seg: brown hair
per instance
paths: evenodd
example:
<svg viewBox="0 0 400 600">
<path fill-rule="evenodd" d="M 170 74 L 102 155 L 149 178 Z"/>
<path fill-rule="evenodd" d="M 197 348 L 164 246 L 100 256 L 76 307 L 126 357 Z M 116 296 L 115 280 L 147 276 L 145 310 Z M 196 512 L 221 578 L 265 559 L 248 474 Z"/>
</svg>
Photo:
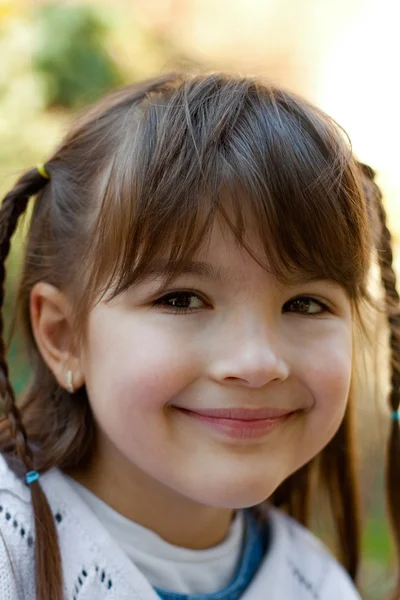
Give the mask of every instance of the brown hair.
<svg viewBox="0 0 400 600">
<path fill-rule="evenodd" d="M 387 454 L 386 480 L 387 498 L 387 504 L 397 555 L 400 556 L 400 487 L 399 483 L 400 465 L 400 430 L 399 426 L 400 386 L 400 299 L 396 286 L 396 276 L 393 265 L 393 255 L 391 234 L 387 226 L 387 220 L 381 191 L 375 181 L 375 171 L 367 165 L 362 164 L 363 182 L 364 191 L 370 208 L 371 219 L 376 221 L 375 230 L 376 244 L 382 284 L 385 294 L 386 311 L 389 328 L 391 386 L 389 396 L 389 408 L 392 415 Z M 400 568 L 397 564 L 397 584 L 391 600 L 400 599 Z"/>
<path fill-rule="evenodd" d="M 251 252 L 243 238 L 250 213 L 268 257 L 268 268 L 282 280 L 289 280 L 294 273 L 337 281 L 347 292 L 356 308 L 367 295 L 366 287 L 372 243 L 371 230 L 358 167 L 340 128 L 327 116 L 295 95 L 251 79 L 216 74 L 192 77 L 173 74 L 115 91 L 80 118 L 46 165 L 50 178 L 49 182 L 35 170 L 27 172 L 5 198 L 0 215 L 0 280 L 4 282 L 4 262 L 19 215 L 24 212 L 29 196 L 36 195 L 28 236 L 18 299 L 34 375 L 18 409 L 8 377 L 4 346 L 0 350 L 0 392 L 4 399 L 3 435 L 0 446 L 8 456 L 18 456 L 22 472 L 33 468 L 43 472 L 54 466 L 64 469 L 89 461 L 95 430 L 85 387 L 72 395 L 60 388 L 36 347 L 29 316 L 29 297 L 34 284 L 44 280 L 67 292 L 73 304 L 76 324 L 82 332 L 87 314 L 98 295 L 111 287 L 114 297 L 140 279 L 161 255 L 174 261 L 177 276 L 207 236 L 217 213 L 224 219 L 241 245 Z M 313 473 L 321 473 L 330 498 L 341 557 L 352 578 L 356 578 L 359 554 L 359 536 L 357 494 L 352 434 L 352 399 L 337 434 L 321 454 L 285 481 L 272 499 L 304 524 L 308 522 Z M 39 481 L 31 485 L 36 523 L 45 524 L 35 529 L 37 600 L 62 600 L 62 570 L 55 526 Z M 51 564 L 46 561 L 51 546 Z M 393 356 L 398 347 L 392 342 Z M 389 489 L 396 489 L 393 478 Z"/>
</svg>

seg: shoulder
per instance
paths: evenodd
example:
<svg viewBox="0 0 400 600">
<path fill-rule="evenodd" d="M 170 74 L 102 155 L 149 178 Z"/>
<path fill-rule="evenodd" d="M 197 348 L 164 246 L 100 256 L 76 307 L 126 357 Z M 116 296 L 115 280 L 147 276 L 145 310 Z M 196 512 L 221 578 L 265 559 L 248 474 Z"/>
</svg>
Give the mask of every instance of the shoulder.
<svg viewBox="0 0 400 600">
<path fill-rule="evenodd" d="M 13 600 L 18 597 L 18 585 L 15 576 L 15 569 L 11 560 L 10 554 L 0 529 L 0 588 L 2 592 L 4 600 Z"/>
<path fill-rule="evenodd" d="M 33 522 L 33 517 L 29 490 L 22 480 L 13 471 L 9 466 L 3 455 L 0 454 L 0 531 L 9 538 L 11 532 L 20 536 L 28 540 Z"/>
<path fill-rule="evenodd" d="M 34 569 L 33 543 L 34 537 L 34 525 L 29 490 L 9 467 L 4 457 L 0 454 L 0 589 L 6 590 L 4 600 L 20 597 L 21 589 L 26 590 L 25 573 L 33 575 Z"/>
<path fill-rule="evenodd" d="M 20 523 L 16 520 L 19 517 L 27 521 L 32 520 L 32 514 L 30 498 L 30 491 L 21 478 L 18 477 L 10 467 L 4 456 L 0 453 L 0 527 L 2 531 L 7 529 L 9 525 L 14 529 L 18 529 L 19 524 L 22 524 L 22 519 Z M 24 524 L 28 527 L 28 522 Z M 28 531 L 25 527 L 24 532 Z"/>
<path fill-rule="evenodd" d="M 269 521 L 271 529 L 271 555 L 282 564 L 282 568 L 286 574 L 287 582 L 291 581 L 293 590 L 298 589 L 299 597 L 310 598 L 317 598 L 321 600 L 359 600 L 360 596 L 345 569 L 338 563 L 319 539 L 315 537 L 312 533 L 293 519 L 273 508 L 269 508 Z M 266 559 L 268 563 L 269 552 Z"/>
</svg>

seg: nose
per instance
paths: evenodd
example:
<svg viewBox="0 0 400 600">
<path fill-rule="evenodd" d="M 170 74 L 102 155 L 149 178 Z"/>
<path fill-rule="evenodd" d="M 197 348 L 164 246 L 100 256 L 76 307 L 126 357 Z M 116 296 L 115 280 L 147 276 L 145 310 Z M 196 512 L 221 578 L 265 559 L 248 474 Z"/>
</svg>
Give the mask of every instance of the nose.
<svg viewBox="0 0 400 600">
<path fill-rule="evenodd" d="M 288 363 L 285 359 L 278 343 L 269 335 L 259 330 L 251 335 L 226 342 L 220 353 L 219 357 L 214 360 L 211 367 L 211 377 L 220 383 L 245 386 L 251 388 L 260 388 L 273 381 L 280 382 L 285 380 L 289 375 L 290 368 Z"/>
</svg>

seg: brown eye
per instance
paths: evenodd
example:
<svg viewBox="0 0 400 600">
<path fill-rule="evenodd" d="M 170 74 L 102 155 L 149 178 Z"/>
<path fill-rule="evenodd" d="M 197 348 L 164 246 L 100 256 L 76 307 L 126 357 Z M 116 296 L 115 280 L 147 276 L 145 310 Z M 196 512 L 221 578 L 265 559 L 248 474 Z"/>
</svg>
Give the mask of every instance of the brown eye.
<svg viewBox="0 0 400 600">
<path fill-rule="evenodd" d="M 177 312 L 182 311 L 189 311 L 199 309 L 204 307 L 205 303 L 198 295 L 191 292 L 180 292 L 172 292 L 163 296 L 154 303 L 157 306 L 165 307 Z"/>
<path fill-rule="evenodd" d="M 284 305 L 284 311 L 289 312 L 307 315 L 314 315 L 321 314 L 327 311 L 328 307 L 320 301 L 310 297 L 303 296 L 291 300 Z"/>
</svg>

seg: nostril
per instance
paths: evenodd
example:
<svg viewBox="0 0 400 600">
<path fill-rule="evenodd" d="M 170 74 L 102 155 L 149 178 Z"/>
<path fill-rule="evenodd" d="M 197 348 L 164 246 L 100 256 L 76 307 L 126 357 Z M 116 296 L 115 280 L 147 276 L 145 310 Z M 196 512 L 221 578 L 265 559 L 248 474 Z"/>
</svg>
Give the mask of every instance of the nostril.
<svg viewBox="0 0 400 600">
<path fill-rule="evenodd" d="M 240 385 L 250 387 L 259 388 L 273 381 L 277 382 L 285 380 L 288 376 L 289 370 L 288 364 L 279 358 L 272 352 L 257 353 L 248 351 L 246 353 L 242 348 L 242 352 L 237 356 L 224 357 L 224 360 L 213 362 L 210 368 L 210 374 L 212 378 L 222 384 L 229 385 Z"/>
</svg>

